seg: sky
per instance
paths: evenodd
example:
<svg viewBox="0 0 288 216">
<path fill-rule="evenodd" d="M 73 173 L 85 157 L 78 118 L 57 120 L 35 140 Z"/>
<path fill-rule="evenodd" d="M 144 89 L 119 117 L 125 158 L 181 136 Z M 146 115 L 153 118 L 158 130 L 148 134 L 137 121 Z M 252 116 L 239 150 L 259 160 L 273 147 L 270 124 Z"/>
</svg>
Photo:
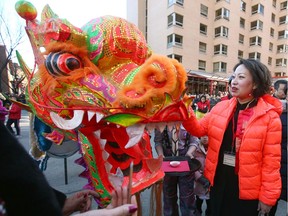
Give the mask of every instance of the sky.
<svg viewBox="0 0 288 216">
<path fill-rule="evenodd" d="M 40 16 L 43 8 L 47 3 L 53 11 L 61 18 L 65 18 L 73 25 L 81 28 L 85 24 L 91 20 L 100 16 L 107 15 L 111 15 L 121 17 L 127 19 L 127 0 L 29 0 L 36 8 L 38 13 L 37 19 L 40 20 Z M 11 22 L 11 29 L 15 24 L 19 16 L 15 10 L 15 4 L 18 0 L 1 0 L 0 5 L 0 12 L 4 17 L 8 17 L 8 22 Z M 34 63 L 34 59 L 32 51 L 28 37 L 25 32 L 25 36 L 22 43 L 17 47 L 17 51 L 18 50 L 29 67 L 33 68 Z M 24 31 L 25 22 L 21 17 L 20 21 L 23 25 L 23 29 Z M 16 61 L 13 57 L 13 61 Z"/>
</svg>

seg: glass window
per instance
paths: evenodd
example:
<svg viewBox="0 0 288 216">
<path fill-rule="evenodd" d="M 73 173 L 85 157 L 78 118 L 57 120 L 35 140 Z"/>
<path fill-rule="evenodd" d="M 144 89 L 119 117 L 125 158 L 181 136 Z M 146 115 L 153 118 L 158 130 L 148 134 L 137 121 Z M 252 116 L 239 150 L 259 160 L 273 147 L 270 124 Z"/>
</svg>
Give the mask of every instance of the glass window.
<svg viewBox="0 0 288 216">
<path fill-rule="evenodd" d="M 257 52 L 251 52 L 253 53 L 249 53 L 249 58 L 257 60 L 260 60 L 261 56 L 261 54 Z"/>
<path fill-rule="evenodd" d="M 200 33 L 206 35 L 207 35 L 207 25 L 205 25 L 201 23 L 200 24 Z"/>
<path fill-rule="evenodd" d="M 242 59 L 243 57 L 243 51 L 239 50 L 238 51 L 238 59 Z"/>
<path fill-rule="evenodd" d="M 183 16 L 176 13 L 173 13 L 169 15 L 168 18 L 168 27 L 174 25 L 182 27 L 183 25 Z"/>
<path fill-rule="evenodd" d="M 179 62 L 182 63 L 182 56 L 180 55 L 175 54 L 171 54 L 167 56 L 170 58 L 175 59 Z"/>
<path fill-rule="evenodd" d="M 281 2 L 280 5 L 280 10 L 286 10 L 287 8 L 287 3 L 288 1 L 283 1 L 285 2 Z"/>
<path fill-rule="evenodd" d="M 281 30 L 283 31 L 279 31 L 278 34 L 278 39 L 284 39 L 288 38 L 288 30 Z"/>
<path fill-rule="evenodd" d="M 239 35 L 239 42 L 240 44 L 244 44 L 244 35 L 240 34 Z"/>
<path fill-rule="evenodd" d="M 273 37 L 274 37 L 274 29 L 272 28 L 270 28 L 270 36 Z"/>
<path fill-rule="evenodd" d="M 251 22 L 250 29 L 250 30 L 254 30 L 258 29 L 262 30 L 263 28 L 263 22 L 259 20 L 258 20 Z"/>
<path fill-rule="evenodd" d="M 240 5 L 240 9 L 245 12 L 246 10 L 246 3 L 242 0 L 241 0 Z"/>
<path fill-rule="evenodd" d="M 206 61 L 200 60 L 198 62 L 198 69 L 200 70 L 204 70 L 205 72 L 206 68 Z"/>
<path fill-rule="evenodd" d="M 273 12 L 271 15 L 271 22 L 275 23 L 275 14 Z"/>
<path fill-rule="evenodd" d="M 215 20 L 221 19 L 223 18 L 229 20 L 230 12 L 228 9 L 224 8 L 221 8 L 215 11 Z"/>
<path fill-rule="evenodd" d="M 261 4 L 257 4 L 253 6 L 252 7 L 251 12 L 253 13 L 251 14 L 256 14 L 257 13 L 265 15 L 264 14 L 264 6 Z"/>
<path fill-rule="evenodd" d="M 286 67 L 287 63 L 287 59 L 283 58 L 279 58 L 281 59 L 276 59 L 276 66 L 279 66 Z"/>
<path fill-rule="evenodd" d="M 168 6 L 170 6 L 174 4 L 177 4 L 183 6 L 184 4 L 184 0 L 168 0 Z"/>
<path fill-rule="evenodd" d="M 254 36 L 256 37 L 251 37 L 249 41 L 250 41 L 250 46 L 252 46 L 256 45 L 261 46 L 262 40 L 262 38 L 258 36 Z"/>
<path fill-rule="evenodd" d="M 208 16 L 208 7 L 202 4 L 201 5 L 200 12 L 201 10 L 200 14 L 206 17 Z"/>
<path fill-rule="evenodd" d="M 183 39 L 183 37 L 179 35 L 175 34 L 172 34 L 168 36 L 167 39 L 167 46 L 169 47 L 174 46 L 178 46 L 182 47 Z"/>
<path fill-rule="evenodd" d="M 200 42 L 199 43 L 199 52 L 204 53 L 206 53 L 207 45 L 206 43 Z"/>
<path fill-rule="evenodd" d="M 214 63 L 213 64 L 213 72 L 226 72 L 227 70 L 227 63 L 223 62 L 216 62 Z"/>
<path fill-rule="evenodd" d="M 288 45 L 282 44 L 280 45 L 278 45 L 277 48 L 277 53 L 282 53 L 285 52 L 283 53 L 288 52 Z"/>
<path fill-rule="evenodd" d="M 270 42 L 269 45 L 269 50 L 272 51 L 273 51 L 273 43 Z"/>
<path fill-rule="evenodd" d="M 217 37 L 221 36 L 222 37 L 228 37 L 228 33 L 229 29 L 227 27 L 223 26 L 218 26 L 220 27 L 215 28 L 215 35 L 213 36 Z"/>
<path fill-rule="evenodd" d="M 279 25 L 282 25 L 288 23 L 288 16 L 286 15 L 287 16 L 283 16 L 279 18 Z"/>
<path fill-rule="evenodd" d="M 214 55 L 220 55 L 218 54 L 227 55 L 227 51 L 228 49 L 227 45 L 221 44 L 217 45 L 215 45 L 214 48 Z"/>
<path fill-rule="evenodd" d="M 272 57 L 268 57 L 268 65 L 272 65 Z"/>
<path fill-rule="evenodd" d="M 276 7 L 277 1 L 275 0 L 273 0 L 272 4 L 275 9 Z"/>
<path fill-rule="evenodd" d="M 241 28 L 245 28 L 245 19 L 240 17 L 240 26 Z"/>
</svg>

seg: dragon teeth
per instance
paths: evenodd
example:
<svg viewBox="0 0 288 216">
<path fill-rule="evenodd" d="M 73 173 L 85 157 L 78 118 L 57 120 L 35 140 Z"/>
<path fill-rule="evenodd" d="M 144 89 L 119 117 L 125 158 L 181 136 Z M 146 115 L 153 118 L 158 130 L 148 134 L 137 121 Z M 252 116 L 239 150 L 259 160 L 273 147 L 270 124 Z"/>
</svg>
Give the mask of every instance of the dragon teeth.
<svg viewBox="0 0 288 216">
<path fill-rule="evenodd" d="M 135 125 L 127 127 L 126 130 L 126 131 L 129 136 L 129 140 L 127 144 L 125 146 L 126 150 L 128 148 L 130 148 L 137 144 L 141 139 L 143 135 L 145 127 L 145 124 L 135 124 Z"/>
<path fill-rule="evenodd" d="M 82 122 L 84 114 L 84 111 L 82 110 L 74 110 L 73 113 L 73 118 L 68 120 L 63 118 L 56 113 L 54 112 L 50 112 L 50 116 L 54 124 L 59 128 L 65 130 L 71 130 L 77 128 Z"/>
</svg>

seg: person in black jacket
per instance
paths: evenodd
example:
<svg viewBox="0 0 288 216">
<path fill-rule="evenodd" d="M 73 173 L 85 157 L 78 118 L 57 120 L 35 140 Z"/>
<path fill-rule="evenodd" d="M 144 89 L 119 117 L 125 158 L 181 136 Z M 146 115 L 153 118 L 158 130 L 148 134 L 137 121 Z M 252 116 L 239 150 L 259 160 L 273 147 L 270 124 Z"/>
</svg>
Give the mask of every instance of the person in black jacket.
<svg viewBox="0 0 288 216">
<path fill-rule="evenodd" d="M 280 171 L 282 184 L 282 188 L 281 192 L 280 199 L 286 201 L 287 203 L 287 98 L 287 80 L 277 80 L 274 84 L 275 93 L 272 95 L 277 98 L 281 101 L 283 106 L 283 110 L 281 116 L 280 116 L 282 127 L 282 131 L 281 152 L 281 166 Z M 277 208 L 279 200 L 278 201 L 275 206 L 274 205 L 270 211 L 269 216 L 274 216 L 277 210 Z"/>
<path fill-rule="evenodd" d="M 8 130 L 4 124 L 0 123 L 0 209 L 0 216 L 21 216 L 25 215 L 34 216 L 66 216 L 78 211 L 86 213 L 79 214 L 79 216 L 98 215 L 130 215 L 135 212 L 137 209 L 136 201 L 134 195 L 132 198 L 132 204 L 126 204 L 128 200 L 123 198 L 127 194 L 127 190 L 117 189 L 112 195 L 112 203 L 105 209 L 88 211 L 91 206 L 91 196 L 99 196 L 96 192 L 89 190 L 83 190 L 67 198 L 65 194 L 52 188 L 48 183 L 40 169 L 24 148 L 12 134 Z"/>
</svg>

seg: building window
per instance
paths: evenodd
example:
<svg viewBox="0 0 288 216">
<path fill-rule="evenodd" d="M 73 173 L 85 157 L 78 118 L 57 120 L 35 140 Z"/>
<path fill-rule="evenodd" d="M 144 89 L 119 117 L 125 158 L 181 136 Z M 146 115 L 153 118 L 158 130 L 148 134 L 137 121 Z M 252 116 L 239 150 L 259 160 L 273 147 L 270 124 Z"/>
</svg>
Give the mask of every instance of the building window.
<svg viewBox="0 0 288 216">
<path fill-rule="evenodd" d="M 286 73 L 284 72 L 275 72 L 275 77 L 279 77 L 286 76 Z"/>
<path fill-rule="evenodd" d="M 279 31 L 278 34 L 278 39 L 284 39 L 288 38 L 288 30 L 281 30 L 283 31 Z"/>
<path fill-rule="evenodd" d="M 274 37 L 274 29 L 272 28 L 270 28 L 270 36 L 273 37 Z"/>
<path fill-rule="evenodd" d="M 230 12 L 228 9 L 224 8 L 221 8 L 215 11 L 215 20 L 222 19 L 222 18 L 225 19 L 229 20 Z"/>
<path fill-rule="evenodd" d="M 183 25 L 183 16 L 176 13 L 173 13 L 169 15 L 168 18 L 168 27 L 174 25 L 182 27 Z"/>
<path fill-rule="evenodd" d="M 251 22 L 250 27 L 251 32 L 253 30 L 259 29 L 262 30 L 263 28 L 263 22 L 259 20 L 258 20 Z"/>
<path fill-rule="evenodd" d="M 238 51 L 238 59 L 242 59 L 243 57 L 243 51 L 239 50 Z"/>
<path fill-rule="evenodd" d="M 256 45 L 261 46 L 262 42 L 262 38 L 258 36 L 254 36 L 256 37 L 251 37 L 250 40 L 250 46 L 255 46 Z"/>
<path fill-rule="evenodd" d="M 242 0 L 241 0 L 240 5 L 241 12 L 242 11 L 244 11 L 245 13 L 246 9 L 246 3 Z"/>
<path fill-rule="evenodd" d="M 286 15 L 287 16 L 283 16 L 279 18 L 279 25 L 282 25 L 288 23 L 288 16 Z"/>
<path fill-rule="evenodd" d="M 216 2 L 225 1 L 228 3 L 230 3 L 230 0 L 216 0 Z"/>
<path fill-rule="evenodd" d="M 287 8 L 287 3 L 288 1 L 283 1 L 285 2 L 281 2 L 280 5 L 280 10 L 286 10 Z"/>
<path fill-rule="evenodd" d="M 271 22 L 275 23 L 275 14 L 273 12 L 271 15 Z"/>
<path fill-rule="evenodd" d="M 277 1 L 275 0 L 273 0 L 272 4 L 275 9 L 276 7 Z"/>
<path fill-rule="evenodd" d="M 227 70 L 227 63 L 223 62 L 216 62 L 214 63 L 213 64 L 213 72 L 226 72 Z"/>
<path fill-rule="evenodd" d="M 239 35 L 239 42 L 240 44 L 244 44 L 244 35 L 240 34 Z"/>
<path fill-rule="evenodd" d="M 257 52 L 251 52 L 253 53 L 249 53 L 249 58 L 257 60 L 259 60 L 260 62 L 261 54 Z"/>
<path fill-rule="evenodd" d="M 240 17 L 240 26 L 241 28 L 245 28 L 245 19 Z"/>
<path fill-rule="evenodd" d="M 273 43 L 270 42 L 269 45 L 269 51 L 273 51 Z"/>
<path fill-rule="evenodd" d="M 283 45 L 278 45 L 277 48 L 277 53 L 283 53 L 288 52 L 288 45 L 282 44 Z"/>
<path fill-rule="evenodd" d="M 272 57 L 268 57 L 268 65 L 272 65 Z"/>
<path fill-rule="evenodd" d="M 198 70 L 204 70 L 205 72 L 206 68 L 206 61 L 200 60 L 198 62 Z"/>
<path fill-rule="evenodd" d="M 205 25 L 201 23 L 200 24 L 200 33 L 206 35 L 207 35 L 207 25 Z"/>
<path fill-rule="evenodd" d="M 257 4 L 253 6 L 252 7 L 251 9 L 252 15 L 258 13 L 264 15 L 264 6 L 261 4 Z"/>
<path fill-rule="evenodd" d="M 218 26 L 220 27 L 215 28 L 215 39 L 217 37 L 221 37 L 219 36 L 224 37 L 228 37 L 228 33 L 229 29 L 227 27 L 223 26 Z"/>
<path fill-rule="evenodd" d="M 208 7 L 202 4 L 201 3 L 200 14 L 206 17 L 208 16 Z"/>
<path fill-rule="evenodd" d="M 202 42 L 199 42 L 199 52 L 204 53 L 206 53 L 207 48 L 207 44 Z"/>
<path fill-rule="evenodd" d="M 171 54 L 166 57 L 168 57 L 174 59 L 175 59 L 179 62 L 182 63 L 182 56 L 180 55 L 175 54 Z"/>
<path fill-rule="evenodd" d="M 183 37 L 179 35 L 175 34 L 172 34 L 168 36 L 167 39 L 167 46 L 169 47 L 173 46 L 177 46 L 182 47 L 183 39 Z"/>
<path fill-rule="evenodd" d="M 286 67 L 287 63 L 287 59 L 283 58 L 279 58 L 281 59 L 276 59 L 276 66 L 279 66 Z"/>
<path fill-rule="evenodd" d="M 172 6 L 173 4 L 177 4 L 183 6 L 184 4 L 184 0 L 168 0 L 168 6 Z"/>
<path fill-rule="evenodd" d="M 217 45 L 215 45 L 214 48 L 214 55 L 220 55 L 218 54 L 227 55 L 227 51 L 228 49 L 227 45 L 221 44 Z"/>
</svg>

